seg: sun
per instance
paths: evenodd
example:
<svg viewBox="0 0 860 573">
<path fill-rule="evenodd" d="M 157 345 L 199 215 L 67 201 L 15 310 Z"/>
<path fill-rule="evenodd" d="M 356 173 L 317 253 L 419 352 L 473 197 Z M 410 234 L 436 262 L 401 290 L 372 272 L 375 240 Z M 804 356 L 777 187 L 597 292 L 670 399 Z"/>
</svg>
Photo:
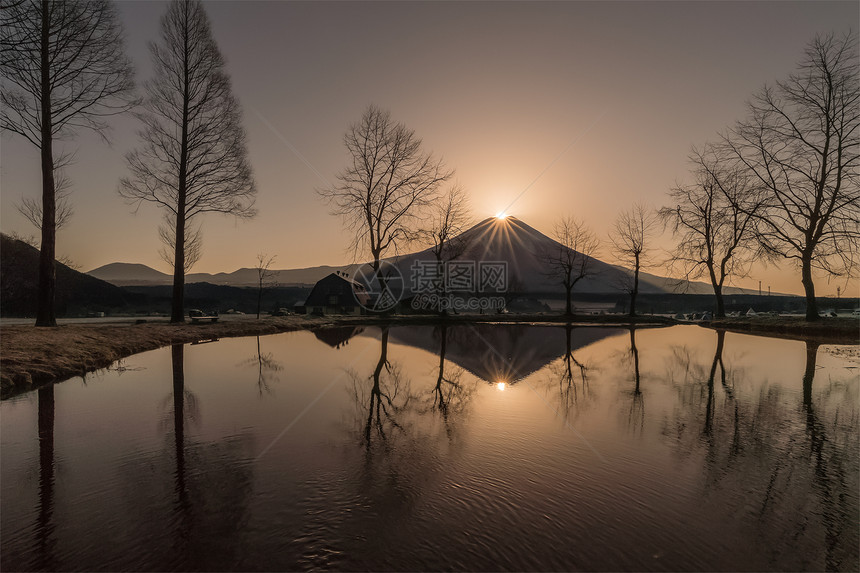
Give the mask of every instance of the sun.
<svg viewBox="0 0 860 573">
<path fill-rule="evenodd" d="M 500 391 L 505 391 L 507 385 L 506 382 L 500 381 L 495 384 L 496 389 Z"/>
<path fill-rule="evenodd" d="M 508 215 L 505 211 L 501 211 L 497 213 L 496 212 L 495 218 L 500 221 L 505 220 L 508 216 Z"/>
</svg>

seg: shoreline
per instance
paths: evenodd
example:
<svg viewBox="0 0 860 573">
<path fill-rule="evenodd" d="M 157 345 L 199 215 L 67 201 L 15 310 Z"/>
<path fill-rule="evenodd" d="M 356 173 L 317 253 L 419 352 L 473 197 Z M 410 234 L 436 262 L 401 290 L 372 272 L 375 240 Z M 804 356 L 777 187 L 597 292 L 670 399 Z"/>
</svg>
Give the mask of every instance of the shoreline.
<svg viewBox="0 0 860 573">
<path fill-rule="evenodd" d="M 171 324 L 167 322 L 139 322 L 131 318 L 126 321 L 68 324 L 50 328 L 36 328 L 31 325 L 0 325 L 0 398 L 5 399 L 45 384 L 60 381 L 106 368 L 118 360 L 140 353 L 171 345 L 246 336 L 256 336 L 340 326 L 397 325 L 427 326 L 442 323 L 457 325 L 481 323 L 500 324 L 568 324 L 574 326 L 657 327 L 685 324 L 674 319 L 657 316 L 639 316 L 632 320 L 626 315 L 579 315 L 572 317 L 556 314 L 523 314 L 519 315 L 458 315 L 445 317 L 420 315 L 376 316 L 312 316 L 298 315 L 221 321 L 208 324 Z M 827 344 L 860 344 L 860 323 L 853 319 L 828 319 L 809 324 L 801 320 L 772 318 L 768 319 L 720 319 L 705 323 L 692 323 L 708 328 L 750 334 L 802 340 L 815 339 Z"/>
<path fill-rule="evenodd" d="M 700 323 L 700 326 L 713 329 L 746 334 L 805 341 L 814 340 L 824 344 L 860 344 L 860 320 L 853 318 L 824 318 L 811 324 L 800 318 L 775 317 L 735 318 L 726 317 Z"/>
</svg>

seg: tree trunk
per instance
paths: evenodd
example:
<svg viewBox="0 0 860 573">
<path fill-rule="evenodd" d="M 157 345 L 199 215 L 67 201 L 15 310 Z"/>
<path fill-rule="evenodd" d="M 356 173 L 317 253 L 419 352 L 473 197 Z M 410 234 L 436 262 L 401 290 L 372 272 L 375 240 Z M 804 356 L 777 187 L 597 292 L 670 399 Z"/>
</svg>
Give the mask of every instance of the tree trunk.
<svg viewBox="0 0 860 573">
<path fill-rule="evenodd" d="M 55 543 L 51 534 L 54 528 L 53 519 L 54 487 L 55 483 L 54 438 L 55 415 L 54 386 L 52 384 L 38 389 L 38 432 L 39 454 L 39 511 L 36 531 L 37 535 L 39 554 L 39 568 L 43 570 L 51 570 L 57 567 L 53 560 L 53 550 Z"/>
<path fill-rule="evenodd" d="M 174 255 L 174 271 L 172 297 L 172 302 L 171 323 L 184 323 L 184 216 L 177 216 L 175 248 Z M 180 202 L 184 212 L 184 193 L 180 193 Z"/>
<path fill-rule="evenodd" d="M 819 346 L 818 342 L 806 340 L 806 365 L 802 381 L 803 397 L 803 403 L 805 407 L 810 407 L 812 403 L 812 385 L 815 374 L 817 357 Z"/>
<path fill-rule="evenodd" d="M 442 388 L 442 383 L 444 379 L 444 364 L 446 355 L 447 341 L 447 326 L 442 324 L 441 328 L 439 360 L 439 370 L 435 390 L 438 400 L 438 407 L 445 417 L 447 414 L 446 404 L 444 400 L 444 394 Z"/>
<path fill-rule="evenodd" d="M 257 309 L 256 318 L 259 320 L 261 312 L 261 306 L 263 289 L 262 278 L 259 285 L 258 296 Z"/>
<path fill-rule="evenodd" d="M 716 302 L 716 308 L 715 317 L 720 318 L 725 317 L 725 312 L 724 301 L 722 291 L 722 285 L 714 285 L 714 291 Z"/>
<path fill-rule="evenodd" d="M 631 301 L 629 317 L 635 316 L 636 312 L 636 300 L 638 292 L 640 262 L 639 253 L 635 254 L 634 276 L 633 287 L 631 290 Z"/>
<path fill-rule="evenodd" d="M 708 386 L 708 397 L 706 407 L 704 434 L 710 436 L 712 430 L 714 413 L 714 385 L 717 368 L 720 367 L 722 371 L 722 377 L 725 378 L 725 371 L 722 367 L 722 359 L 725 337 L 725 330 L 717 330 L 717 343 L 710 371 L 707 382 Z"/>
<path fill-rule="evenodd" d="M 815 297 L 814 285 L 812 275 L 811 261 L 812 259 L 811 253 L 804 252 L 802 256 L 802 283 L 805 291 L 806 299 L 806 321 L 817 321 L 819 318 L 817 303 Z"/>
<path fill-rule="evenodd" d="M 640 395 L 640 378 L 639 355 L 635 340 L 635 328 L 630 328 L 630 343 L 631 353 L 633 357 L 634 369 L 634 378 L 635 382 L 634 395 Z"/>
<path fill-rule="evenodd" d="M 189 70 L 188 57 L 189 53 L 188 6 L 186 3 L 185 7 L 184 32 L 184 76 L 180 158 L 176 220 L 174 263 L 174 275 L 172 301 L 171 323 L 184 323 L 184 282 L 185 240 L 187 178 L 188 148 L 188 120 L 190 96 L 189 91 Z"/>
<path fill-rule="evenodd" d="M 572 316 L 572 286 L 566 286 L 566 305 L 565 314 L 568 316 Z"/>
<path fill-rule="evenodd" d="M 185 477 L 184 434 L 184 409 L 185 405 L 184 396 L 184 346 L 180 344 L 174 344 L 171 349 L 172 361 L 173 387 L 174 441 L 176 468 L 176 481 L 175 485 L 180 501 L 183 506 L 186 498 Z"/>
<path fill-rule="evenodd" d="M 55 289 L 55 264 L 56 216 L 54 170 L 52 143 L 52 104 L 49 51 L 50 33 L 50 4 L 48 0 L 42 0 L 41 42 L 41 165 L 42 175 L 42 215 L 38 289 L 37 296 L 37 316 L 35 326 L 56 327 L 56 320 L 54 307 Z"/>
<path fill-rule="evenodd" d="M 573 328 L 571 324 L 565 325 L 566 337 L 566 347 L 565 354 L 566 372 L 567 378 L 569 381 L 573 379 L 572 370 L 572 332 Z"/>
</svg>

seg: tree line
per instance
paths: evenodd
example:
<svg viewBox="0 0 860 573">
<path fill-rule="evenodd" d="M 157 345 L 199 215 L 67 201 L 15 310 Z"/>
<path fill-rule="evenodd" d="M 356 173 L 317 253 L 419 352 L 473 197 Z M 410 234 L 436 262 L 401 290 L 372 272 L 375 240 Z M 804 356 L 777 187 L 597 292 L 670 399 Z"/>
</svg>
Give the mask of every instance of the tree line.
<svg viewBox="0 0 860 573">
<path fill-rule="evenodd" d="M 24 201 L 21 211 L 41 230 L 37 326 L 56 326 L 54 309 L 56 230 L 70 216 L 63 180 L 56 177 L 66 160 L 55 156 L 55 141 L 87 128 L 107 138 L 108 116 L 131 111 L 141 123 L 139 147 L 126 155 L 130 175 L 121 180 L 119 193 L 133 204 L 152 202 L 162 209 L 166 221 L 158 232 L 165 245 L 163 256 L 174 268 L 171 322 L 183 322 L 184 274 L 201 255 L 200 217 L 207 213 L 224 213 L 243 218 L 253 217 L 256 190 L 248 157 L 240 107 L 233 94 L 223 58 L 214 39 L 207 16 L 200 0 L 173 0 L 162 17 L 160 38 L 149 45 L 154 71 L 153 77 L 143 83 L 143 96 L 136 95 L 133 65 L 125 54 L 123 30 L 112 2 L 105 0 L 2 0 L 0 71 L 2 75 L 2 128 L 25 137 L 41 151 L 42 205 Z"/>
<path fill-rule="evenodd" d="M 162 17 L 160 37 L 149 45 L 154 72 L 137 93 L 131 61 L 125 54 L 123 30 L 110 0 L 0 0 L 1 13 L 2 129 L 21 135 L 41 151 L 42 202 L 23 201 L 19 209 L 41 231 L 37 326 L 56 326 L 54 311 L 56 231 L 71 215 L 65 167 L 70 157 L 55 152 L 55 141 L 86 128 L 106 137 L 111 115 L 130 112 L 140 121 L 139 146 L 125 155 L 129 174 L 120 181 L 119 194 L 136 207 L 145 202 L 159 206 L 165 218 L 158 234 L 165 246 L 161 255 L 174 269 L 171 322 L 183 322 L 184 274 L 202 255 L 201 217 L 210 212 L 253 218 L 256 188 L 248 156 L 241 111 L 201 0 L 173 0 Z M 607 241 L 617 261 L 632 270 L 617 287 L 630 294 L 630 315 L 635 314 L 640 269 L 653 263 L 653 240 L 662 222 L 678 241 L 665 266 L 687 281 L 707 276 L 715 292 L 717 317 L 724 315 L 723 287 L 734 278 L 747 276 L 754 261 L 791 262 L 799 267 L 806 297 L 808 321 L 817 319 L 813 269 L 834 276 L 853 276 L 860 229 L 860 193 L 858 189 L 858 67 L 856 35 L 815 37 L 796 71 L 784 81 L 765 87 L 750 100 L 747 116 L 690 155 L 692 180 L 668 191 L 674 205 L 657 210 L 637 204 L 619 215 Z M 382 261 L 415 240 L 429 245 L 439 264 L 458 257 L 467 246 L 458 238 L 471 220 L 467 196 L 443 161 L 425 150 L 417 134 L 385 110 L 371 104 L 343 138 L 351 160 L 332 186 L 317 191 L 353 233 L 353 254 L 368 258 L 381 287 L 389 280 Z M 601 240 L 584 222 L 567 216 L 553 228 L 558 247 L 538 254 L 549 275 L 566 289 L 566 313 L 572 314 L 572 293 L 577 283 L 593 275 Z M 261 292 L 272 260 L 260 254 L 258 268 Z"/>
<path fill-rule="evenodd" d="M 667 194 L 674 205 L 655 210 L 638 203 L 619 215 L 608 238 L 614 257 L 632 271 L 618 286 L 630 294 L 630 315 L 635 315 L 640 270 L 645 263 L 655 264 L 652 246 L 660 226 L 670 229 L 676 244 L 662 264 L 671 275 L 680 276 L 679 286 L 706 277 L 715 293 L 715 317 L 726 316 L 722 289 L 734 278 L 748 277 L 753 263 L 790 264 L 799 270 L 806 301 L 806 321 L 819 319 L 813 271 L 828 277 L 856 277 L 857 251 L 860 238 L 860 188 L 857 168 L 860 155 L 860 99 L 857 37 L 851 33 L 839 38 L 833 34 L 815 37 L 807 47 L 795 73 L 773 85 L 766 85 L 749 100 L 747 115 L 700 148 L 694 147 L 689 157 L 692 181 L 674 186 Z M 593 233 L 580 222 L 562 218 L 554 233 L 561 247 L 547 257 L 548 266 L 567 291 L 566 313 L 571 313 L 571 291 L 576 282 L 594 273 L 591 262 L 599 247 Z"/>
</svg>

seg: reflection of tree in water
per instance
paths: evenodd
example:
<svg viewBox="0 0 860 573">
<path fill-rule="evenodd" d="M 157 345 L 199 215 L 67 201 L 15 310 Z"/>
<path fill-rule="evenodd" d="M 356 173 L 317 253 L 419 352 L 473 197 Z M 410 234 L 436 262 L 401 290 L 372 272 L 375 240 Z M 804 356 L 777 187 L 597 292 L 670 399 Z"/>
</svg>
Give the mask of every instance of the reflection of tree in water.
<svg viewBox="0 0 860 573">
<path fill-rule="evenodd" d="M 435 383 L 432 390 L 428 395 L 432 396 L 430 409 L 440 413 L 449 437 L 451 437 L 450 416 L 456 416 L 461 414 L 469 404 L 475 390 L 475 383 L 468 384 L 465 379 L 465 370 L 461 367 L 452 364 L 446 371 L 446 359 L 449 330 L 448 325 L 440 325 L 434 330 L 434 334 L 439 340 L 439 358 Z"/>
<path fill-rule="evenodd" d="M 279 377 L 277 373 L 283 370 L 283 366 L 280 362 L 276 361 L 272 353 L 261 353 L 261 347 L 260 336 L 256 336 L 256 341 L 257 351 L 255 355 L 243 361 L 239 366 L 254 366 L 258 373 L 257 382 L 258 392 L 261 397 L 264 394 L 271 394 L 271 389 L 270 384 L 279 381 Z"/>
<path fill-rule="evenodd" d="M 138 556 L 144 569 L 234 569 L 244 555 L 241 532 L 247 521 L 247 509 L 252 489 L 252 468 L 249 461 L 253 450 L 253 438 L 248 434 L 242 434 L 206 443 L 189 435 L 189 421 L 195 428 L 201 423 L 200 406 L 194 393 L 185 387 L 184 346 L 179 343 L 171 347 L 173 393 L 165 404 L 169 415 L 161 422 L 167 437 L 171 438 L 170 453 L 154 452 L 126 457 L 122 469 L 123 479 L 120 485 L 128 489 L 122 496 L 126 504 L 126 512 L 135 536 L 148 540 L 143 548 L 147 555 Z M 132 561 L 126 556 L 124 563 Z"/>
<path fill-rule="evenodd" d="M 395 433 L 403 434 L 405 430 L 401 416 L 408 406 L 411 398 L 409 391 L 409 381 L 403 376 L 401 366 L 388 360 L 388 349 L 389 327 L 382 328 L 380 357 L 369 379 L 371 383 L 369 389 L 366 380 L 353 370 L 348 372 L 353 382 L 353 389 L 356 405 L 366 407 L 366 418 L 361 435 L 363 444 L 369 453 L 376 442 L 387 449 L 389 440 L 395 438 Z"/>
<path fill-rule="evenodd" d="M 613 353 L 607 357 L 606 362 L 615 365 L 621 371 L 615 376 L 624 381 L 622 385 L 623 389 L 622 396 L 625 401 L 629 400 L 629 404 L 626 408 L 626 423 L 628 430 L 634 433 L 640 433 L 644 430 L 645 410 L 644 394 L 641 383 L 640 354 L 636 342 L 636 328 L 631 327 L 627 330 L 629 334 L 629 347 Z"/>
<path fill-rule="evenodd" d="M 462 369 L 456 368 L 448 372 L 450 365 L 445 362 L 445 342 L 449 334 L 440 329 L 440 361 L 432 376 L 422 380 L 419 388 L 410 380 L 405 377 L 401 366 L 389 358 L 389 327 L 382 327 L 379 357 L 370 375 L 362 375 L 353 369 L 348 372 L 352 382 L 352 394 L 355 411 L 353 432 L 364 451 L 364 459 L 359 482 L 363 496 L 368 496 L 368 502 L 390 510 L 408 506 L 421 491 L 421 484 L 438 473 L 437 456 L 457 440 L 452 428 L 465 412 L 474 390 L 474 384 L 469 385 L 464 379 Z"/>
<path fill-rule="evenodd" d="M 572 342 L 574 327 L 568 323 L 565 327 L 565 336 L 566 344 L 564 353 L 560 359 L 548 367 L 551 384 L 557 387 L 559 406 L 564 421 L 568 421 L 574 411 L 579 412 L 584 402 L 590 399 L 590 390 L 587 374 L 591 367 L 577 360 L 574 355 Z"/>
<path fill-rule="evenodd" d="M 636 333 L 636 329 L 631 327 L 629 330 L 630 338 L 630 354 L 632 365 L 633 388 L 630 392 L 631 401 L 628 413 L 628 426 L 634 430 L 637 426 L 640 433 L 644 428 L 645 412 L 644 396 L 640 387 L 641 381 L 639 353 L 635 338 Z"/>
<path fill-rule="evenodd" d="M 839 381 L 816 379 L 817 342 L 806 341 L 806 368 L 795 380 L 801 392 L 795 394 L 775 385 L 763 385 L 755 396 L 739 392 L 745 373 L 726 367 L 724 359 L 725 333 L 718 331 L 714 355 L 709 364 L 698 362 L 688 347 L 675 347 L 666 374 L 678 390 L 679 406 L 664 431 L 684 456 L 703 454 L 706 499 L 723 505 L 739 523 L 749 523 L 771 565 L 777 568 L 842 570 L 857 570 L 858 564 L 858 446 L 858 420 L 856 386 Z M 806 555 L 805 563 L 781 561 L 783 552 L 786 560 Z M 799 546 L 796 551 L 784 552 L 785 545 Z M 814 393 L 813 380 L 822 387 Z"/>
<path fill-rule="evenodd" d="M 55 416 L 54 385 L 52 384 L 38 389 L 38 430 L 39 452 L 39 490 L 38 515 L 35 529 L 37 562 L 36 568 L 40 570 L 54 570 L 54 549 L 56 542 L 53 533 L 55 528 L 53 520 L 55 478 L 54 477 L 55 462 L 54 457 L 54 420 Z"/>
<path fill-rule="evenodd" d="M 412 439 L 419 429 L 425 430 L 433 424 L 419 418 L 428 414 L 438 414 L 444 424 L 446 433 L 450 439 L 451 419 L 462 416 L 474 393 L 476 382 L 467 382 L 464 369 L 446 362 L 446 353 L 451 334 L 447 326 L 439 326 L 433 335 L 439 339 L 438 364 L 426 390 L 413 388 L 413 382 L 404 376 L 401 365 L 388 359 L 389 327 L 382 327 L 379 358 L 370 376 L 362 376 L 353 370 L 348 371 L 352 382 L 354 403 L 362 421 L 360 436 L 361 442 L 368 452 L 377 447 L 390 453 L 392 443 L 404 439 Z"/>
</svg>

